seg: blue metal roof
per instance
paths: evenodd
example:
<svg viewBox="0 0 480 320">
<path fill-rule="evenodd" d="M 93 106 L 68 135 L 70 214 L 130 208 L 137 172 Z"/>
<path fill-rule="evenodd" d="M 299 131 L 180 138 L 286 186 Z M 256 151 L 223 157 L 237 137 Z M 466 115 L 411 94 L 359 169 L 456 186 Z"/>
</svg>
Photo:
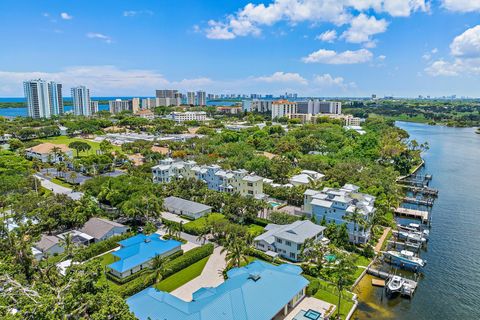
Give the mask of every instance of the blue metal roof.
<svg viewBox="0 0 480 320">
<path fill-rule="evenodd" d="M 287 264 L 276 266 L 257 260 L 242 268 L 236 268 L 229 271 L 227 280 L 216 288 L 202 288 L 193 294 L 193 301 L 186 302 L 168 293 L 151 288 L 146 289 L 127 299 L 127 303 L 137 318 L 141 320 L 151 319 L 156 320 L 253 320 L 271 319 L 297 294 L 308 285 L 309 281 L 300 275 L 301 267 Z"/>
<path fill-rule="evenodd" d="M 122 273 L 151 260 L 157 255 L 161 255 L 176 248 L 180 249 L 181 243 L 175 240 L 164 240 L 160 238 L 158 234 L 154 234 L 147 236 L 140 234 L 119 242 L 123 247 L 117 251 L 112 252 L 111 254 L 121 259 L 107 266 L 118 272 Z"/>
</svg>

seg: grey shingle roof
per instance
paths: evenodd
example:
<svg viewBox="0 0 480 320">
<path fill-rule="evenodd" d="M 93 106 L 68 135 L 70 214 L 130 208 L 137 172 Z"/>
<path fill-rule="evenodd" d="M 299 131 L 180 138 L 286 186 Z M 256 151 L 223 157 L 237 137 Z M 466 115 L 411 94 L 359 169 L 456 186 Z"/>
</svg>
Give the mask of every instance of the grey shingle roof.
<svg viewBox="0 0 480 320">
<path fill-rule="evenodd" d="M 183 211 L 194 213 L 198 212 L 202 212 L 209 209 L 212 209 L 212 207 L 199 203 L 172 196 L 171 197 L 165 198 L 164 201 L 164 206 L 168 208 L 168 207 L 172 207 Z"/>
<path fill-rule="evenodd" d="M 112 229 L 116 227 L 125 227 L 124 225 L 105 219 L 93 217 L 94 218 L 90 218 L 80 230 L 80 231 L 89 235 L 96 239 L 100 239 Z"/>
<path fill-rule="evenodd" d="M 269 224 L 266 228 L 268 231 L 256 237 L 255 241 L 263 240 L 271 244 L 274 242 L 274 236 L 279 238 L 297 243 L 303 243 L 307 239 L 312 238 L 326 229 L 325 227 L 315 224 L 309 220 L 303 220 L 301 221 L 297 221 L 291 224 L 287 225 L 279 225 Z"/>
</svg>

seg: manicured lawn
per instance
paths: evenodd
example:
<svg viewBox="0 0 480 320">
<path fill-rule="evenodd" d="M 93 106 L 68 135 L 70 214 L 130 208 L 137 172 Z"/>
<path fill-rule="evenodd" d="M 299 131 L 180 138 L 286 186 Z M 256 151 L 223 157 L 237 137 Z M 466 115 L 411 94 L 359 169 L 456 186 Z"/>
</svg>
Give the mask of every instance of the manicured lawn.
<svg viewBox="0 0 480 320">
<path fill-rule="evenodd" d="M 73 185 L 62 180 L 56 178 L 52 178 L 51 181 L 54 183 L 67 188 L 71 188 L 75 187 Z"/>
<path fill-rule="evenodd" d="M 193 221 L 191 221 L 185 224 L 184 227 L 185 232 L 189 233 L 189 231 L 191 231 L 190 233 L 194 234 L 198 234 L 200 230 L 204 229 L 206 226 L 207 220 L 207 218 L 209 222 L 214 221 L 226 219 L 223 214 L 217 213 L 212 213 L 207 216 L 205 216 Z"/>
<path fill-rule="evenodd" d="M 206 257 L 201 260 L 180 271 L 161 281 L 154 286 L 156 289 L 168 292 L 170 292 L 178 288 L 197 277 L 201 274 L 209 258 L 210 257 Z"/>
<path fill-rule="evenodd" d="M 369 265 L 371 261 L 372 260 L 367 258 L 363 256 L 361 256 L 359 255 L 356 260 L 355 263 L 358 266 L 365 266 L 365 267 Z"/>
<path fill-rule="evenodd" d="M 102 266 L 104 271 L 106 270 L 106 266 L 116 261 L 116 257 L 114 256 L 110 253 L 98 257 L 94 259 L 98 261 L 99 261 Z M 99 282 L 108 284 L 112 290 L 117 290 L 121 285 L 107 279 L 105 273 L 102 273 L 102 276 Z"/>
<path fill-rule="evenodd" d="M 251 235 L 256 236 L 257 236 L 263 233 L 264 229 L 264 228 L 258 225 L 254 224 L 250 224 L 248 227 L 248 231 L 249 231 Z"/>
<path fill-rule="evenodd" d="M 322 300 L 337 306 L 338 302 L 338 295 L 334 286 L 322 282 L 322 285 L 315 295 L 314 297 L 318 299 Z M 352 300 L 353 295 L 350 292 L 344 291 L 342 297 L 340 310 L 342 319 L 345 319 L 353 305 L 354 304 Z M 336 315 L 336 310 L 335 313 Z"/>
<path fill-rule="evenodd" d="M 64 144 L 68 146 L 71 142 L 78 141 L 84 142 L 90 145 L 91 147 L 90 151 L 85 152 L 81 152 L 80 151 L 79 156 L 85 155 L 96 154 L 96 151 L 100 149 L 99 148 L 100 144 L 99 143 L 80 138 L 71 138 L 67 136 L 60 136 L 39 140 L 42 142 L 47 142 L 55 144 Z M 119 151 L 122 149 L 121 148 L 117 146 L 113 146 L 113 150 L 115 151 Z M 74 156 L 76 156 L 76 150 L 73 150 Z"/>
</svg>

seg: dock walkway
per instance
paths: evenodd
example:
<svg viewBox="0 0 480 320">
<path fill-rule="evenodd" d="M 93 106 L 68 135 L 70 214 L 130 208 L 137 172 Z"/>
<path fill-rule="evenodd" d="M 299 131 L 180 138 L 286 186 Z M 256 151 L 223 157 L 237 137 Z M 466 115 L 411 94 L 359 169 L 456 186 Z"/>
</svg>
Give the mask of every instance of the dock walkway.
<svg viewBox="0 0 480 320">
<path fill-rule="evenodd" d="M 395 213 L 399 215 L 421 219 L 423 223 L 428 223 L 429 219 L 429 212 L 427 211 L 418 210 L 405 208 L 401 207 L 399 207 L 395 209 Z"/>
</svg>

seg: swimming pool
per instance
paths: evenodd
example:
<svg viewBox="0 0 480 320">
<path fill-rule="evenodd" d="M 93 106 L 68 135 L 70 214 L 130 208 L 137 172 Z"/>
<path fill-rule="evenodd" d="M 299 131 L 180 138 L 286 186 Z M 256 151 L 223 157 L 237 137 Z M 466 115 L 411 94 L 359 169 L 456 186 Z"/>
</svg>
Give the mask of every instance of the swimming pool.
<svg viewBox="0 0 480 320">
<path fill-rule="evenodd" d="M 275 208 L 283 204 L 273 201 L 269 201 L 269 205 L 273 208 Z"/>
<path fill-rule="evenodd" d="M 306 310 L 308 311 L 302 310 L 292 319 L 295 320 L 321 320 L 323 319 L 321 313 L 311 309 Z"/>
</svg>

